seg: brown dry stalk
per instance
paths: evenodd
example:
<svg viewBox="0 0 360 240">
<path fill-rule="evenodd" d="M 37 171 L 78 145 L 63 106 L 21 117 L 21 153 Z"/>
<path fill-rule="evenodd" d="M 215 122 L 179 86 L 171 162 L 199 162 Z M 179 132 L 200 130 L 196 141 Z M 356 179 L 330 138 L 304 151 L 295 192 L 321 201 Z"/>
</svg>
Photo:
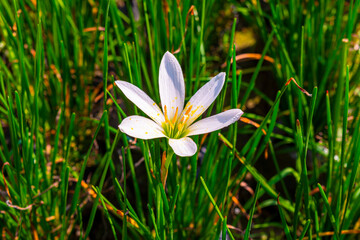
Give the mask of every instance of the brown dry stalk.
<svg viewBox="0 0 360 240">
<path fill-rule="evenodd" d="M 12 203 L 11 198 L 11 197 L 8 186 L 7 185 L 6 179 L 4 173 L 4 169 L 6 165 L 10 165 L 9 164 L 8 162 L 5 162 L 2 167 L 2 172 L 4 183 L 5 189 L 8 195 L 10 204 Z"/>
<path fill-rule="evenodd" d="M 84 34 L 86 32 L 98 31 L 96 30 L 101 31 L 105 31 L 105 27 L 100 26 L 98 27 L 91 27 L 83 29 Z"/>
<path fill-rule="evenodd" d="M 291 81 L 294 82 L 297 87 L 305 94 L 310 97 L 312 97 L 312 94 L 308 93 L 306 90 L 299 86 L 295 79 L 291 77 L 286 83 L 285 86 L 287 86 Z"/>
<path fill-rule="evenodd" d="M 184 42 L 188 27 L 187 28 L 188 24 L 188 18 L 190 14 L 193 15 L 194 13 L 194 5 L 190 5 L 192 6 L 190 7 L 186 16 L 185 29 L 185 31 L 179 46 L 178 49 L 177 49 L 171 53 L 175 54 L 179 52 L 180 52 L 181 46 L 182 48 L 182 43 Z"/>
<path fill-rule="evenodd" d="M 255 126 L 257 128 L 261 127 L 260 126 L 259 124 L 247 118 L 243 117 L 242 116 L 239 120 L 242 122 Z M 266 131 L 263 129 L 261 129 L 264 135 L 266 135 Z"/>
<path fill-rule="evenodd" d="M 105 201 L 105 204 L 106 208 L 114 214 L 118 216 L 123 220 L 125 215 L 124 212 L 113 207 L 107 203 Z M 97 195 L 95 191 L 83 180 L 81 181 L 81 185 L 93 199 L 96 199 Z M 126 218 L 127 222 L 134 226 L 134 227 L 139 228 L 139 226 L 136 221 L 132 218 L 128 216 L 126 216 Z M 99 199 L 100 204 L 101 203 L 101 199 Z"/>
<path fill-rule="evenodd" d="M 230 191 L 229 193 L 229 197 L 230 196 L 233 202 L 241 211 L 243 213 L 247 219 L 248 221 L 250 217 L 249 216 L 246 211 L 240 203 L 238 199 L 234 196 L 233 195 Z"/>
<path fill-rule="evenodd" d="M 250 59 L 251 60 L 260 60 L 262 55 L 257 53 L 243 53 L 245 54 L 240 54 L 235 57 L 236 62 L 242 60 Z M 264 60 L 270 62 L 270 63 L 274 63 L 275 62 L 274 59 L 268 56 L 264 56 Z M 227 66 L 227 62 L 224 62 L 221 66 L 221 68 L 225 68 Z M 230 65 L 233 61 L 233 58 L 231 58 Z"/>
<path fill-rule="evenodd" d="M 165 169 L 165 163 L 167 159 L 166 151 L 164 151 L 162 156 L 161 169 L 161 179 L 164 189 L 165 189 L 166 182 L 168 173 L 168 171 L 169 170 Z"/>
<path fill-rule="evenodd" d="M 100 94 L 95 97 L 94 101 L 95 103 L 99 101 L 99 100 L 103 98 L 104 94 L 103 90 Z M 113 86 L 111 83 L 109 86 L 108 84 L 107 90 L 110 91 L 113 87 Z M 102 87 L 101 85 L 100 87 Z"/>
<path fill-rule="evenodd" d="M 360 234 L 360 230 L 355 230 L 355 229 L 353 230 L 343 230 L 342 229 L 341 234 Z M 320 232 L 318 235 L 319 237 L 332 236 L 335 234 L 333 231 L 329 231 L 327 232 Z M 317 236 L 317 234 L 313 234 L 312 237 L 312 238 L 316 238 Z M 304 237 L 303 240 L 305 240 L 309 239 L 309 237 Z"/>
</svg>

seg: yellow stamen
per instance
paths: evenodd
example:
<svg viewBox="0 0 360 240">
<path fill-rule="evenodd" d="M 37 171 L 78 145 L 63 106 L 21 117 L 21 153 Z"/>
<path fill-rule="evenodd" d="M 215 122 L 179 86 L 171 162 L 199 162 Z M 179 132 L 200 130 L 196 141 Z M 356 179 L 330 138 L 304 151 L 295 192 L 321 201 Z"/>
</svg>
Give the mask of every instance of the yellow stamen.
<svg viewBox="0 0 360 240">
<path fill-rule="evenodd" d="M 175 115 L 172 121 L 173 123 L 174 125 L 177 119 L 178 109 L 178 108 L 177 106 L 176 110 Z"/>
<path fill-rule="evenodd" d="M 182 123 L 186 122 L 189 116 L 189 112 L 190 112 L 192 108 L 192 104 L 186 111 L 182 118 L 181 117 L 181 121 Z"/>
<path fill-rule="evenodd" d="M 188 115 L 191 110 L 193 105 L 191 105 L 187 110 L 185 113 L 185 115 Z"/>
<path fill-rule="evenodd" d="M 197 111 L 200 107 L 199 105 L 195 110 L 191 111 L 191 115 L 194 115 L 195 111 L 196 113 Z"/>
<path fill-rule="evenodd" d="M 167 109 L 166 105 L 164 105 L 164 109 L 165 115 L 164 113 L 165 117 L 165 121 L 168 123 L 171 123 L 168 118 L 167 113 Z"/>
</svg>

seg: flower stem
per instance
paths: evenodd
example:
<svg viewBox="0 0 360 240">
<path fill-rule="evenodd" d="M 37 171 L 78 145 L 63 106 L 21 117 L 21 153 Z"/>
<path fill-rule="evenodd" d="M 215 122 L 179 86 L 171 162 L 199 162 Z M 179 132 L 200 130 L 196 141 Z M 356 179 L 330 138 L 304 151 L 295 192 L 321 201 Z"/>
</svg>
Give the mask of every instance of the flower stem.
<svg viewBox="0 0 360 240">
<path fill-rule="evenodd" d="M 168 169 L 170 165 L 172 157 L 174 153 L 174 152 L 171 147 L 168 147 L 167 151 L 164 151 L 162 159 L 161 174 L 161 179 L 164 189 L 165 189 L 166 182 L 168 171 Z"/>
</svg>

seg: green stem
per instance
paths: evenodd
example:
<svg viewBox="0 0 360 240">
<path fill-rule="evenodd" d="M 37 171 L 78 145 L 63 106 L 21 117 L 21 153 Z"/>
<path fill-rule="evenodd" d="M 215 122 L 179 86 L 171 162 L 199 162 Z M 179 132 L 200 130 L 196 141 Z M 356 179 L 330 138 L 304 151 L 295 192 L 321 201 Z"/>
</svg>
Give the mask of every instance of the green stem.
<svg viewBox="0 0 360 240">
<path fill-rule="evenodd" d="M 165 162 L 162 162 L 161 171 L 161 180 L 164 187 L 165 188 L 167 176 L 169 167 L 173 156 L 174 152 L 170 146 L 168 146 L 167 149 Z"/>
<path fill-rule="evenodd" d="M 167 172 L 170 165 L 172 157 L 174 153 L 174 152 L 170 146 L 168 148 L 165 164 L 165 169 Z"/>
</svg>

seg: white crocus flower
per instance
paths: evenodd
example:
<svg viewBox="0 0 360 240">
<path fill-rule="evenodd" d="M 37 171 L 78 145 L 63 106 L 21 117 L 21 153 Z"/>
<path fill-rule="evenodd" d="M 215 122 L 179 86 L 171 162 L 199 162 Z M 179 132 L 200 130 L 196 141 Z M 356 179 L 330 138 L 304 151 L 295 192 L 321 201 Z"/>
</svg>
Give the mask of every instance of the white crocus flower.
<svg viewBox="0 0 360 240">
<path fill-rule="evenodd" d="M 189 101 L 184 108 L 185 92 L 184 80 L 181 68 L 176 58 L 170 53 L 166 52 L 163 57 L 160 65 L 159 74 L 159 88 L 162 110 L 159 107 L 147 94 L 137 87 L 125 81 L 115 81 L 116 84 L 124 94 L 131 101 L 147 115 L 152 119 L 150 119 L 140 116 L 130 116 L 124 119 L 119 126 L 120 130 L 130 136 L 141 139 L 152 139 L 164 137 L 168 138 L 169 144 L 174 151 L 176 155 L 185 157 L 194 155 L 197 151 L 197 144 L 188 136 L 204 134 L 215 131 L 225 127 L 237 121 L 243 113 L 240 109 L 232 109 L 210 117 L 194 122 L 213 102 L 220 92 L 224 84 L 225 77 L 225 73 L 220 73 L 199 89 L 196 93 Z"/>
</svg>

